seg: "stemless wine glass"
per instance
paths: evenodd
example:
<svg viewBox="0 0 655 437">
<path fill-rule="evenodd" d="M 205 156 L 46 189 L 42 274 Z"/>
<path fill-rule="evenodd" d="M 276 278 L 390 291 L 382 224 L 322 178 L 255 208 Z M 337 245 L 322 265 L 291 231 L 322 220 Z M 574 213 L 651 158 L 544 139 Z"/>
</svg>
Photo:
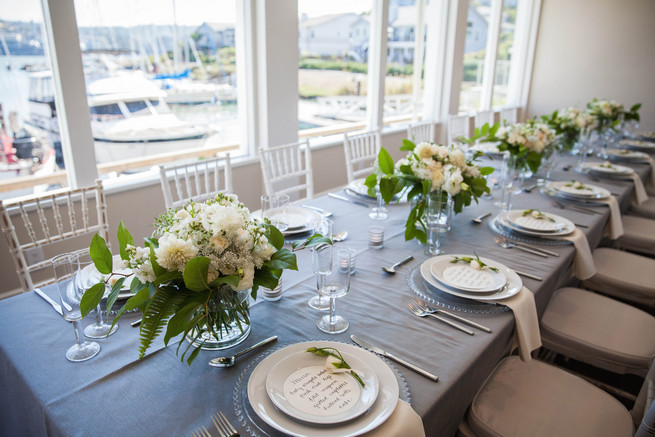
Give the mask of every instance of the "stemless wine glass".
<svg viewBox="0 0 655 437">
<path fill-rule="evenodd" d="M 348 322 L 345 318 L 336 315 L 336 299 L 341 297 L 349 292 L 350 284 L 350 272 L 351 254 L 349 250 L 341 249 L 335 251 L 323 251 L 317 250 L 320 265 L 328 265 L 332 266 L 330 274 L 321 276 L 320 292 L 324 295 L 330 298 L 330 309 L 329 314 L 322 317 L 317 321 L 317 326 L 319 330 L 329 334 L 336 334 L 341 333 L 347 330 L 349 326 Z M 337 259 L 333 261 L 334 252 L 336 252 Z"/>
<path fill-rule="evenodd" d="M 75 277 L 78 287 L 83 292 L 98 282 L 100 278 L 92 273 L 96 271 L 91 268 L 93 261 L 90 256 L 88 249 L 85 249 L 74 252 L 77 256 L 77 273 Z M 118 324 L 112 325 L 103 320 L 102 309 L 99 303 L 97 307 L 94 311 L 96 320 L 95 323 L 87 325 L 83 331 L 84 335 L 89 338 L 97 339 L 106 337 L 115 333 L 118 329 Z M 105 295 L 108 293 L 106 289 Z"/>
<path fill-rule="evenodd" d="M 445 191 L 437 190 L 429 194 L 427 198 L 427 203 L 425 213 L 426 226 L 428 230 L 427 247 L 425 253 L 428 255 L 438 255 L 444 253 L 440 248 L 440 243 L 439 238 L 441 233 L 449 231 L 451 227 L 452 213 L 452 198 Z"/>
<path fill-rule="evenodd" d="M 369 216 L 371 219 L 378 220 L 384 220 L 388 218 L 387 210 L 384 206 L 384 201 L 378 187 L 376 187 L 376 206 L 372 207 Z"/>
<path fill-rule="evenodd" d="M 79 330 L 78 321 L 82 319 L 80 307 L 80 302 L 84 290 L 79 287 L 76 281 L 78 261 L 78 255 L 74 253 L 67 253 L 53 258 L 51 262 L 53 267 L 61 304 L 62 313 L 65 319 L 73 324 L 75 333 L 76 343 L 67 350 L 66 355 L 67 359 L 74 362 L 78 362 L 87 360 L 95 356 L 100 351 L 100 346 L 97 342 L 87 341 L 81 341 L 81 336 Z"/>
<path fill-rule="evenodd" d="M 320 262 L 323 258 L 319 259 L 318 252 L 331 252 L 334 246 L 326 244 L 314 248 L 312 253 L 313 271 L 316 276 L 317 291 L 317 295 L 308 300 L 308 305 L 312 308 L 321 311 L 327 311 L 330 307 L 330 302 L 329 298 L 320 293 L 320 288 L 321 276 L 329 274 L 331 270 L 331 266 L 321 265 Z M 331 219 L 323 218 L 315 221 L 313 224 L 314 233 L 323 235 L 324 236 L 331 236 L 333 222 Z"/>
</svg>

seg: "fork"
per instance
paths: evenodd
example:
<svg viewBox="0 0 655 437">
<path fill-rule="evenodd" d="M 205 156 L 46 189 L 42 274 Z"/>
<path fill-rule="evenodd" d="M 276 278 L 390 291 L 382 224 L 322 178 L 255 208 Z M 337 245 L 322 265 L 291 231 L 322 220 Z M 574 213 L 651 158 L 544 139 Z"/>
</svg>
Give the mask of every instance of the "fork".
<svg viewBox="0 0 655 437">
<path fill-rule="evenodd" d="M 459 321 L 481 330 L 488 333 L 492 332 L 490 328 L 484 326 L 470 320 L 464 318 L 452 313 L 448 312 L 444 310 L 431 307 L 426 303 L 415 297 L 413 299 L 418 308 L 426 312 L 431 314 L 440 313 L 446 315 Z"/>
<path fill-rule="evenodd" d="M 212 437 L 211 435 L 204 426 L 201 426 L 201 427 L 194 431 L 192 431 L 192 436 L 195 437 Z"/>
<path fill-rule="evenodd" d="M 236 430 L 230 423 L 222 412 L 219 411 L 211 417 L 212 421 L 217 429 L 221 437 L 240 437 L 240 434 Z"/>
<path fill-rule="evenodd" d="M 430 316 L 447 324 L 457 329 L 470 335 L 474 335 L 474 332 L 460 325 L 442 317 L 438 315 L 427 312 L 422 310 L 409 301 L 407 306 L 411 312 L 417 316 L 422 317 Z"/>
</svg>

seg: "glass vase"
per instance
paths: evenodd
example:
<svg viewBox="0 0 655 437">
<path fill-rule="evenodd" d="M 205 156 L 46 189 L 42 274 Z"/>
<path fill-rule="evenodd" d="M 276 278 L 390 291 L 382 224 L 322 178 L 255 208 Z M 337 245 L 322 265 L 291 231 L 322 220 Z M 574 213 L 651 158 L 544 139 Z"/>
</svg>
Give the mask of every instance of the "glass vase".
<svg viewBox="0 0 655 437">
<path fill-rule="evenodd" d="M 440 246 L 440 234 L 450 231 L 453 212 L 453 202 L 452 198 L 446 191 L 440 190 L 434 190 L 428 196 L 424 216 L 428 232 L 427 239 L 427 247 L 425 253 L 428 255 L 438 255 L 444 253 Z"/>
<path fill-rule="evenodd" d="M 194 316 L 203 315 L 199 320 L 195 328 L 190 331 L 186 338 L 195 347 L 199 347 L 204 350 L 219 350 L 229 348 L 242 342 L 248 337 L 251 327 L 249 308 L 249 290 L 235 291 L 228 285 L 223 285 L 218 288 L 216 295 L 205 305 L 196 310 Z"/>
</svg>

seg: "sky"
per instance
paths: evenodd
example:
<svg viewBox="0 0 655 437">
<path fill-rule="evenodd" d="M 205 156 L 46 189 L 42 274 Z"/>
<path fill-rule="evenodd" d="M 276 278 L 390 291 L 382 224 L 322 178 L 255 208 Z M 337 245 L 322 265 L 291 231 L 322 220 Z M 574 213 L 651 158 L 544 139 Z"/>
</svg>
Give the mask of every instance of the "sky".
<svg viewBox="0 0 655 437">
<path fill-rule="evenodd" d="M 173 9 L 179 25 L 200 25 L 203 21 L 216 22 L 234 22 L 236 13 L 236 0 L 75 0 L 76 12 L 79 26 L 132 26 L 142 24 L 173 24 Z M 359 13 L 371 9 L 372 0 L 299 0 L 299 14 L 306 13 L 309 17 L 344 12 L 354 12 Z M 0 0 L 0 19 L 22 21 L 42 21 L 40 0 Z M 289 0 L 266 0 L 272 3 Z"/>
</svg>

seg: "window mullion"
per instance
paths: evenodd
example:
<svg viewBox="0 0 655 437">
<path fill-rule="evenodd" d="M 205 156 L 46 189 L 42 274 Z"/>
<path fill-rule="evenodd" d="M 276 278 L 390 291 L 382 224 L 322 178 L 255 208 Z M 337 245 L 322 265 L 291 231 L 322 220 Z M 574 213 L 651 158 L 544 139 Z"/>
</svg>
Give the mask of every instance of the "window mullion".
<svg viewBox="0 0 655 437">
<path fill-rule="evenodd" d="M 503 4 L 503 0 L 493 0 L 492 2 L 487 44 L 485 54 L 483 83 L 482 94 L 481 96 L 479 110 L 491 110 L 494 83 L 495 81 L 496 63 L 501 24 Z"/>
<path fill-rule="evenodd" d="M 370 130 L 376 130 L 381 129 L 383 125 L 384 94 L 384 84 L 386 73 L 387 43 L 388 9 L 388 2 L 385 0 L 373 0 L 373 5 L 371 21 L 371 28 L 369 50 L 368 78 L 369 80 L 367 92 L 367 128 Z"/>
<path fill-rule="evenodd" d="M 421 79 L 423 63 L 424 36 L 425 22 L 425 0 L 417 0 L 417 15 L 415 37 L 413 67 L 413 109 L 412 114 L 415 121 L 418 119 L 418 105 L 421 94 Z"/>
</svg>

